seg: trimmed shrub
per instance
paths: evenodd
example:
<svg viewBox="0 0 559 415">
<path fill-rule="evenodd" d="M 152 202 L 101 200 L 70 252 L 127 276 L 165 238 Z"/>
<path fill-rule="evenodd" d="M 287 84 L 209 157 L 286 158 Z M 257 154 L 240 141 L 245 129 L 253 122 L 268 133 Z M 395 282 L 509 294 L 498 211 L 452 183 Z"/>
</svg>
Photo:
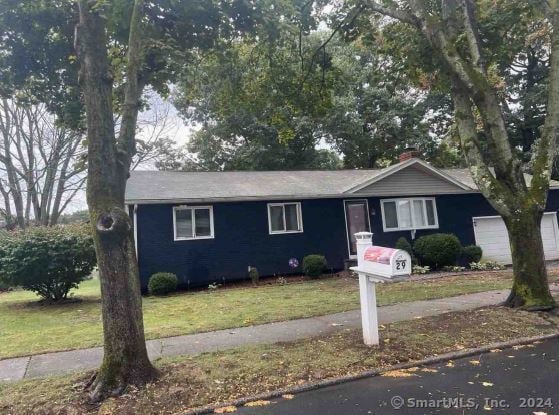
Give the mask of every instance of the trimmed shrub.
<svg viewBox="0 0 559 415">
<path fill-rule="evenodd" d="M 462 255 L 464 263 L 469 264 L 473 262 L 477 263 L 481 260 L 483 252 L 482 253 L 482 248 L 476 245 L 470 245 L 465 247 L 464 247 L 462 251 Z"/>
<path fill-rule="evenodd" d="M 440 234 L 435 234 L 423 236 L 417 239 L 414 244 L 414 252 L 421 265 L 430 267 L 433 269 L 438 269 L 447 266 L 456 265 L 457 260 L 462 251 L 462 247 L 460 242 L 456 236 L 452 234 Z"/>
<path fill-rule="evenodd" d="M 400 237 L 396 242 L 395 247 L 397 249 L 406 251 L 412 258 L 413 256 L 413 251 L 412 246 L 408 240 L 404 237 Z"/>
<path fill-rule="evenodd" d="M 259 274 L 258 269 L 254 267 L 250 267 L 249 272 L 249 276 L 251 280 L 253 285 L 257 285 L 259 281 Z"/>
<path fill-rule="evenodd" d="M 312 255 L 308 255 L 303 258 L 302 268 L 304 273 L 308 276 L 312 278 L 317 278 L 323 274 L 328 267 L 327 261 L 325 257 L 321 255 L 314 254 Z"/>
<path fill-rule="evenodd" d="M 172 273 L 160 272 L 152 275 L 149 280 L 148 285 L 148 292 L 153 295 L 166 295 L 173 292 L 177 290 L 178 283 L 178 279 L 176 275 Z"/>
<path fill-rule="evenodd" d="M 36 227 L 24 231 L 12 232 L 0 240 L 0 279 L 6 285 L 13 287 L 17 286 L 36 293 L 46 300 L 55 301 L 66 299 L 70 290 L 77 287 L 79 283 L 89 276 L 96 264 L 96 259 L 93 241 L 89 226 L 85 225 L 69 225 L 54 227 Z"/>
</svg>

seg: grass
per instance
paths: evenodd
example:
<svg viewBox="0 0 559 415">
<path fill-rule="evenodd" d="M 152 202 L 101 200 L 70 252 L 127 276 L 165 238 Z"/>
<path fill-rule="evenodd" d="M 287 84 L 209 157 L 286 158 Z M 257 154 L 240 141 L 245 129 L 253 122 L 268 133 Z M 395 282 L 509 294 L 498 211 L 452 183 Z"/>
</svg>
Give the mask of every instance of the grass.
<svg viewBox="0 0 559 415">
<path fill-rule="evenodd" d="M 388 367 L 398 363 L 412 361 L 443 353 L 521 337 L 555 333 L 559 319 L 555 316 L 524 312 L 498 307 L 489 307 L 472 311 L 451 313 L 438 316 L 391 324 L 381 328 L 381 347 L 370 348 L 363 345 L 359 330 L 347 329 L 332 335 L 283 344 L 252 346 L 229 351 L 210 353 L 194 357 L 165 359 L 158 362 L 162 375 L 158 381 L 140 390 L 132 388 L 122 397 L 111 399 L 100 408 L 88 406 L 82 383 L 90 377 L 91 373 L 41 380 L 32 380 L 14 384 L 0 384 L 0 413 L 9 414 L 39 413 L 44 414 L 161 414 L 182 413 L 188 409 L 213 403 L 223 403 L 237 398 L 341 375 L 356 374 L 366 370 Z M 387 373 L 391 376 L 417 376 L 421 369 Z"/>
<path fill-rule="evenodd" d="M 267 285 L 256 288 L 248 287 L 181 293 L 166 297 L 145 297 L 143 302 L 146 338 L 154 338 L 202 332 L 326 314 L 351 310 L 359 307 L 359 297 L 357 279 L 341 276 L 320 280 L 313 280 L 283 285 Z M 6 358 L 55 351 L 97 346 L 102 344 L 102 328 L 98 280 L 84 281 L 74 295 L 79 301 L 56 305 L 46 305 L 39 302 L 33 293 L 17 291 L 0 295 L 0 358 Z M 472 274 L 419 281 L 411 281 L 379 286 L 378 294 L 379 305 L 418 300 L 439 298 L 498 289 L 505 289 L 511 286 L 510 272 Z"/>
</svg>

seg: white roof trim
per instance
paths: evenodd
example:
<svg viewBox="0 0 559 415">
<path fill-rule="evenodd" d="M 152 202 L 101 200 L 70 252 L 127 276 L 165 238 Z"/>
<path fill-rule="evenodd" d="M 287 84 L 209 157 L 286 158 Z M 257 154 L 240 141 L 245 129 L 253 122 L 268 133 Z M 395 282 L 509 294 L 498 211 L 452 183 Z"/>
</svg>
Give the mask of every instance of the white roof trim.
<svg viewBox="0 0 559 415">
<path fill-rule="evenodd" d="M 354 193 L 386 178 L 397 172 L 416 164 L 418 164 L 430 171 L 436 176 L 455 185 L 463 190 L 468 191 L 476 190 L 462 183 L 445 173 L 437 169 L 428 163 L 420 159 L 413 158 L 404 162 L 390 166 L 381 173 L 366 181 L 345 190 L 344 193 Z"/>
</svg>

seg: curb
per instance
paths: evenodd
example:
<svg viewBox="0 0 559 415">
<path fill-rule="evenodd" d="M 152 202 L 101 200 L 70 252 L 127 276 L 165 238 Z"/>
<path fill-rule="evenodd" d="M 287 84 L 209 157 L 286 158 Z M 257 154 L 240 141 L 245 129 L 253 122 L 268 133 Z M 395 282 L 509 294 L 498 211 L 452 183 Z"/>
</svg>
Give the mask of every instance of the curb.
<svg viewBox="0 0 559 415">
<path fill-rule="evenodd" d="M 286 394 L 296 394 L 365 378 L 378 376 L 390 371 L 406 369 L 419 366 L 424 366 L 467 357 L 488 352 L 494 349 L 507 349 L 519 345 L 529 344 L 538 341 L 542 341 L 559 338 L 559 332 L 550 334 L 531 337 L 527 337 L 519 338 L 504 342 L 494 343 L 483 346 L 446 353 L 421 360 L 407 362 L 380 369 L 373 369 L 356 374 L 337 377 L 315 382 L 311 382 L 298 386 L 284 388 L 255 395 L 243 397 L 232 401 L 208 405 L 190 410 L 181 414 L 183 415 L 202 415 L 214 413 L 215 409 L 228 406 L 234 406 L 238 407 L 243 406 L 247 403 L 259 400 L 269 400 L 280 397 Z"/>
</svg>

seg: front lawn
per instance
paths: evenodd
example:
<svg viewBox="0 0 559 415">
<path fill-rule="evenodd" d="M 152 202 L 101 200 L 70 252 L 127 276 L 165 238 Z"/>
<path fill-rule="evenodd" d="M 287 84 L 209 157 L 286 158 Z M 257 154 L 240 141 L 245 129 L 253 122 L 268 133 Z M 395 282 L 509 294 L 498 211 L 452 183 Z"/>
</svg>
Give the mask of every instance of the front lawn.
<svg viewBox="0 0 559 415">
<path fill-rule="evenodd" d="M 90 373 L 38 380 L 29 380 L 14 384 L 0 384 L 0 414 L 64 414 L 68 415 L 95 414 L 171 414 L 184 413 L 187 409 L 214 403 L 223 403 L 238 398 L 342 375 L 357 374 L 370 369 L 383 368 L 399 363 L 412 361 L 439 354 L 529 336 L 556 333 L 559 318 L 498 307 L 489 307 L 466 312 L 449 313 L 438 316 L 390 324 L 381 328 L 381 346 L 371 348 L 363 345 L 360 330 L 346 329 L 335 334 L 289 343 L 253 346 L 192 357 L 180 357 L 161 360 L 157 364 L 162 373 L 161 379 L 141 390 L 131 388 L 121 397 L 108 400 L 100 407 L 87 405 L 87 395 L 83 391 L 83 384 L 91 377 Z M 424 371 L 434 371 L 415 367 L 407 370 L 387 372 L 384 376 L 418 376 Z M 473 365 L 480 365 L 480 358 L 474 355 L 469 362 Z M 498 383 L 500 379 L 484 378 L 478 380 Z M 288 399 L 298 399 L 297 395 L 288 395 Z M 450 362 L 444 367 L 451 368 L 454 364 Z M 269 402 L 262 401 L 254 404 L 262 405 Z M 502 352 L 497 349 L 491 352 Z"/>
<path fill-rule="evenodd" d="M 236 327 L 327 314 L 359 308 L 358 280 L 344 276 L 279 285 L 268 285 L 256 288 L 248 287 L 181 293 L 166 297 L 145 297 L 143 302 L 146 335 L 148 339 Z M 97 280 L 84 281 L 75 293 L 76 302 L 57 305 L 42 305 L 34 294 L 22 291 L 0 294 L 0 358 L 20 356 L 39 353 L 97 346 L 102 344 L 102 330 L 100 309 L 99 285 Z M 385 305 L 400 302 L 439 298 L 497 289 L 508 289 L 511 285 L 511 274 L 507 271 L 495 273 L 483 273 L 382 285 L 378 291 L 379 305 Z"/>
</svg>

